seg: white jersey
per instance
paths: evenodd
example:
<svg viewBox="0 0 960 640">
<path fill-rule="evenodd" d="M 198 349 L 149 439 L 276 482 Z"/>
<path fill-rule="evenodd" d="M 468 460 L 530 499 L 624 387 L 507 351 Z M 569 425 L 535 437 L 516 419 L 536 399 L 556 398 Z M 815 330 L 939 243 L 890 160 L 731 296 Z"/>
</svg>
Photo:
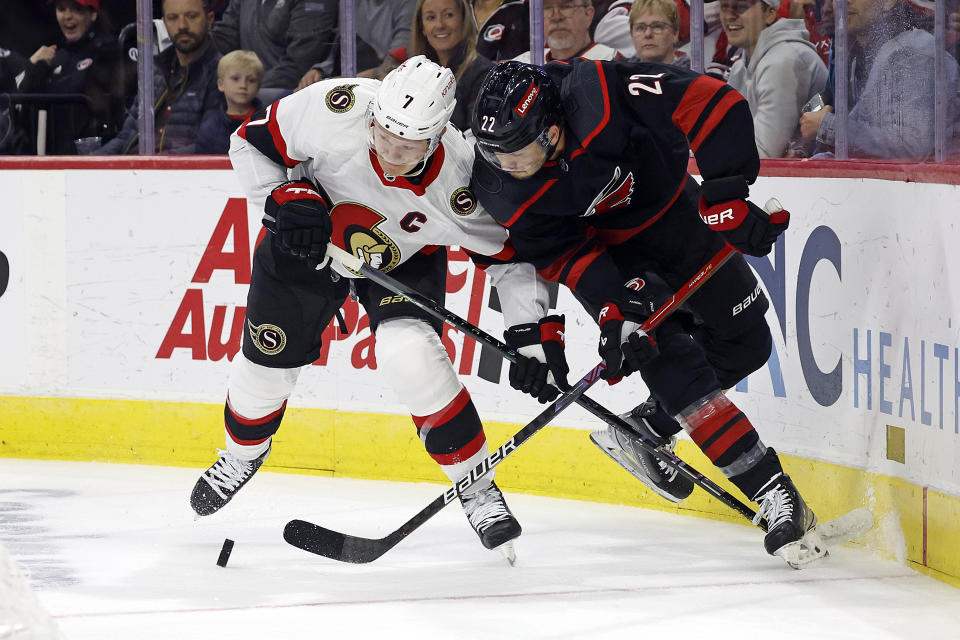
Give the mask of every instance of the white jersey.
<svg viewBox="0 0 960 640">
<path fill-rule="evenodd" d="M 459 245 L 470 252 L 498 260 L 509 260 L 513 255 L 506 230 L 481 208 L 469 186 L 475 152 L 456 128 L 448 124 L 425 172 L 417 179 L 387 176 L 369 147 L 365 113 L 380 84 L 377 80 L 357 78 L 323 80 L 276 102 L 239 128 L 231 137 L 230 159 L 251 202 L 262 211 L 265 199 L 276 186 L 291 178 L 288 170 L 311 179 L 325 190 L 330 199 L 333 243 L 386 273 L 419 252 L 440 246 Z M 548 308 L 545 284 L 536 277 L 533 267 L 523 262 L 488 267 L 504 303 L 506 326 L 538 320 Z M 336 262 L 332 268 L 345 277 L 358 276 Z"/>
</svg>

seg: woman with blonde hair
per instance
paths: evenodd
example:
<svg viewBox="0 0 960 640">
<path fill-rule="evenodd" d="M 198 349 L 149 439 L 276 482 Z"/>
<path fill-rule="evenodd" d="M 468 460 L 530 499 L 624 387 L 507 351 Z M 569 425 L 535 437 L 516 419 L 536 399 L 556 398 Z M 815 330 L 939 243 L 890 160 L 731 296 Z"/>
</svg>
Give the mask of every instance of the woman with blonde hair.
<svg viewBox="0 0 960 640">
<path fill-rule="evenodd" d="M 640 0 L 633 3 L 629 13 L 629 22 L 631 36 L 637 55 L 629 60 L 633 61 L 654 62 L 690 68 L 690 58 L 682 52 L 676 50 L 679 40 L 680 20 L 677 6 L 674 0 Z"/>
<path fill-rule="evenodd" d="M 494 66 L 493 62 L 476 52 L 477 29 L 472 10 L 468 0 L 418 0 L 415 10 L 409 47 L 396 49 L 390 55 L 399 63 L 409 57 L 422 54 L 431 60 L 452 70 L 457 80 L 456 99 L 457 103 L 450 121 L 461 131 L 469 132 L 473 106 L 481 84 L 488 71 Z"/>
</svg>

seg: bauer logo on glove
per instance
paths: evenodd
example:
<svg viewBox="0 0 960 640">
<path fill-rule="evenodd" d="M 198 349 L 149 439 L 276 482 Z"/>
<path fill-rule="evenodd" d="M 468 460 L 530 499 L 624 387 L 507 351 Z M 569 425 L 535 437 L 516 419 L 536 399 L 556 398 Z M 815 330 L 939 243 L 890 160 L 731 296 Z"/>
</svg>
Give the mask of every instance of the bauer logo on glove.
<svg viewBox="0 0 960 640">
<path fill-rule="evenodd" d="M 770 252 L 775 241 L 789 226 L 789 212 L 779 207 L 766 211 L 745 199 L 749 196 L 748 182 L 741 176 L 704 180 L 701 186 L 701 195 L 698 206 L 700 217 L 707 226 L 723 235 L 724 239 L 738 251 L 747 255 L 764 256 Z"/>
</svg>

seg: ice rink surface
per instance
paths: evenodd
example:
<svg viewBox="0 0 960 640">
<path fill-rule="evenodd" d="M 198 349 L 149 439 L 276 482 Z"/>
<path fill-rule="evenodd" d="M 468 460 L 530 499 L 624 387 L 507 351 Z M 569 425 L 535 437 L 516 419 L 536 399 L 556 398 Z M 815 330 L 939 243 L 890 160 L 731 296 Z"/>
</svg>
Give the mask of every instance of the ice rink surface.
<svg viewBox="0 0 960 640">
<path fill-rule="evenodd" d="M 455 503 L 377 561 L 367 565 L 341 564 L 291 547 L 282 540 L 283 525 L 295 516 L 358 535 L 380 537 L 392 531 L 443 491 L 443 486 L 325 478 L 260 472 L 222 512 L 195 522 L 187 497 L 201 470 L 156 467 L 0 459 L 0 540 L 28 576 L 41 601 L 69 640 L 166 640 L 335 638 L 339 639 L 484 639 L 726 638 L 815 639 L 960 638 L 960 590 L 855 548 L 842 548 L 815 567 L 797 572 L 764 553 L 759 529 L 641 509 L 507 493 L 509 503 L 524 527 L 515 568 L 482 547 Z M 227 568 L 215 565 L 224 537 L 237 542 Z"/>
</svg>

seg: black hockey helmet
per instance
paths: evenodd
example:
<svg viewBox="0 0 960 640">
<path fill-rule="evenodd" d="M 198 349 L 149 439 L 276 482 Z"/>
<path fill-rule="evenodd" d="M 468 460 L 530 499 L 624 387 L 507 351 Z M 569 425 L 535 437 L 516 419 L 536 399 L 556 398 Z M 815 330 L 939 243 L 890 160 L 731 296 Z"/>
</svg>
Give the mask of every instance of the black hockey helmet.
<svg viewBox="0 0 960 640">
<path fill-rule="evenodd" d="M 479 149 L 485 158 L 498 165 L 493 153 L 505 154 L 515 152 L 540 139 L 545 139 L 549 127 L 562 123 L 562 109 L 559 89 L 552 79 L 541 67 L 516 61 L 507 61 L 496 66 L 488 73 L 481 86 L 475 106 L 471 126 Z"/>
</svg>

